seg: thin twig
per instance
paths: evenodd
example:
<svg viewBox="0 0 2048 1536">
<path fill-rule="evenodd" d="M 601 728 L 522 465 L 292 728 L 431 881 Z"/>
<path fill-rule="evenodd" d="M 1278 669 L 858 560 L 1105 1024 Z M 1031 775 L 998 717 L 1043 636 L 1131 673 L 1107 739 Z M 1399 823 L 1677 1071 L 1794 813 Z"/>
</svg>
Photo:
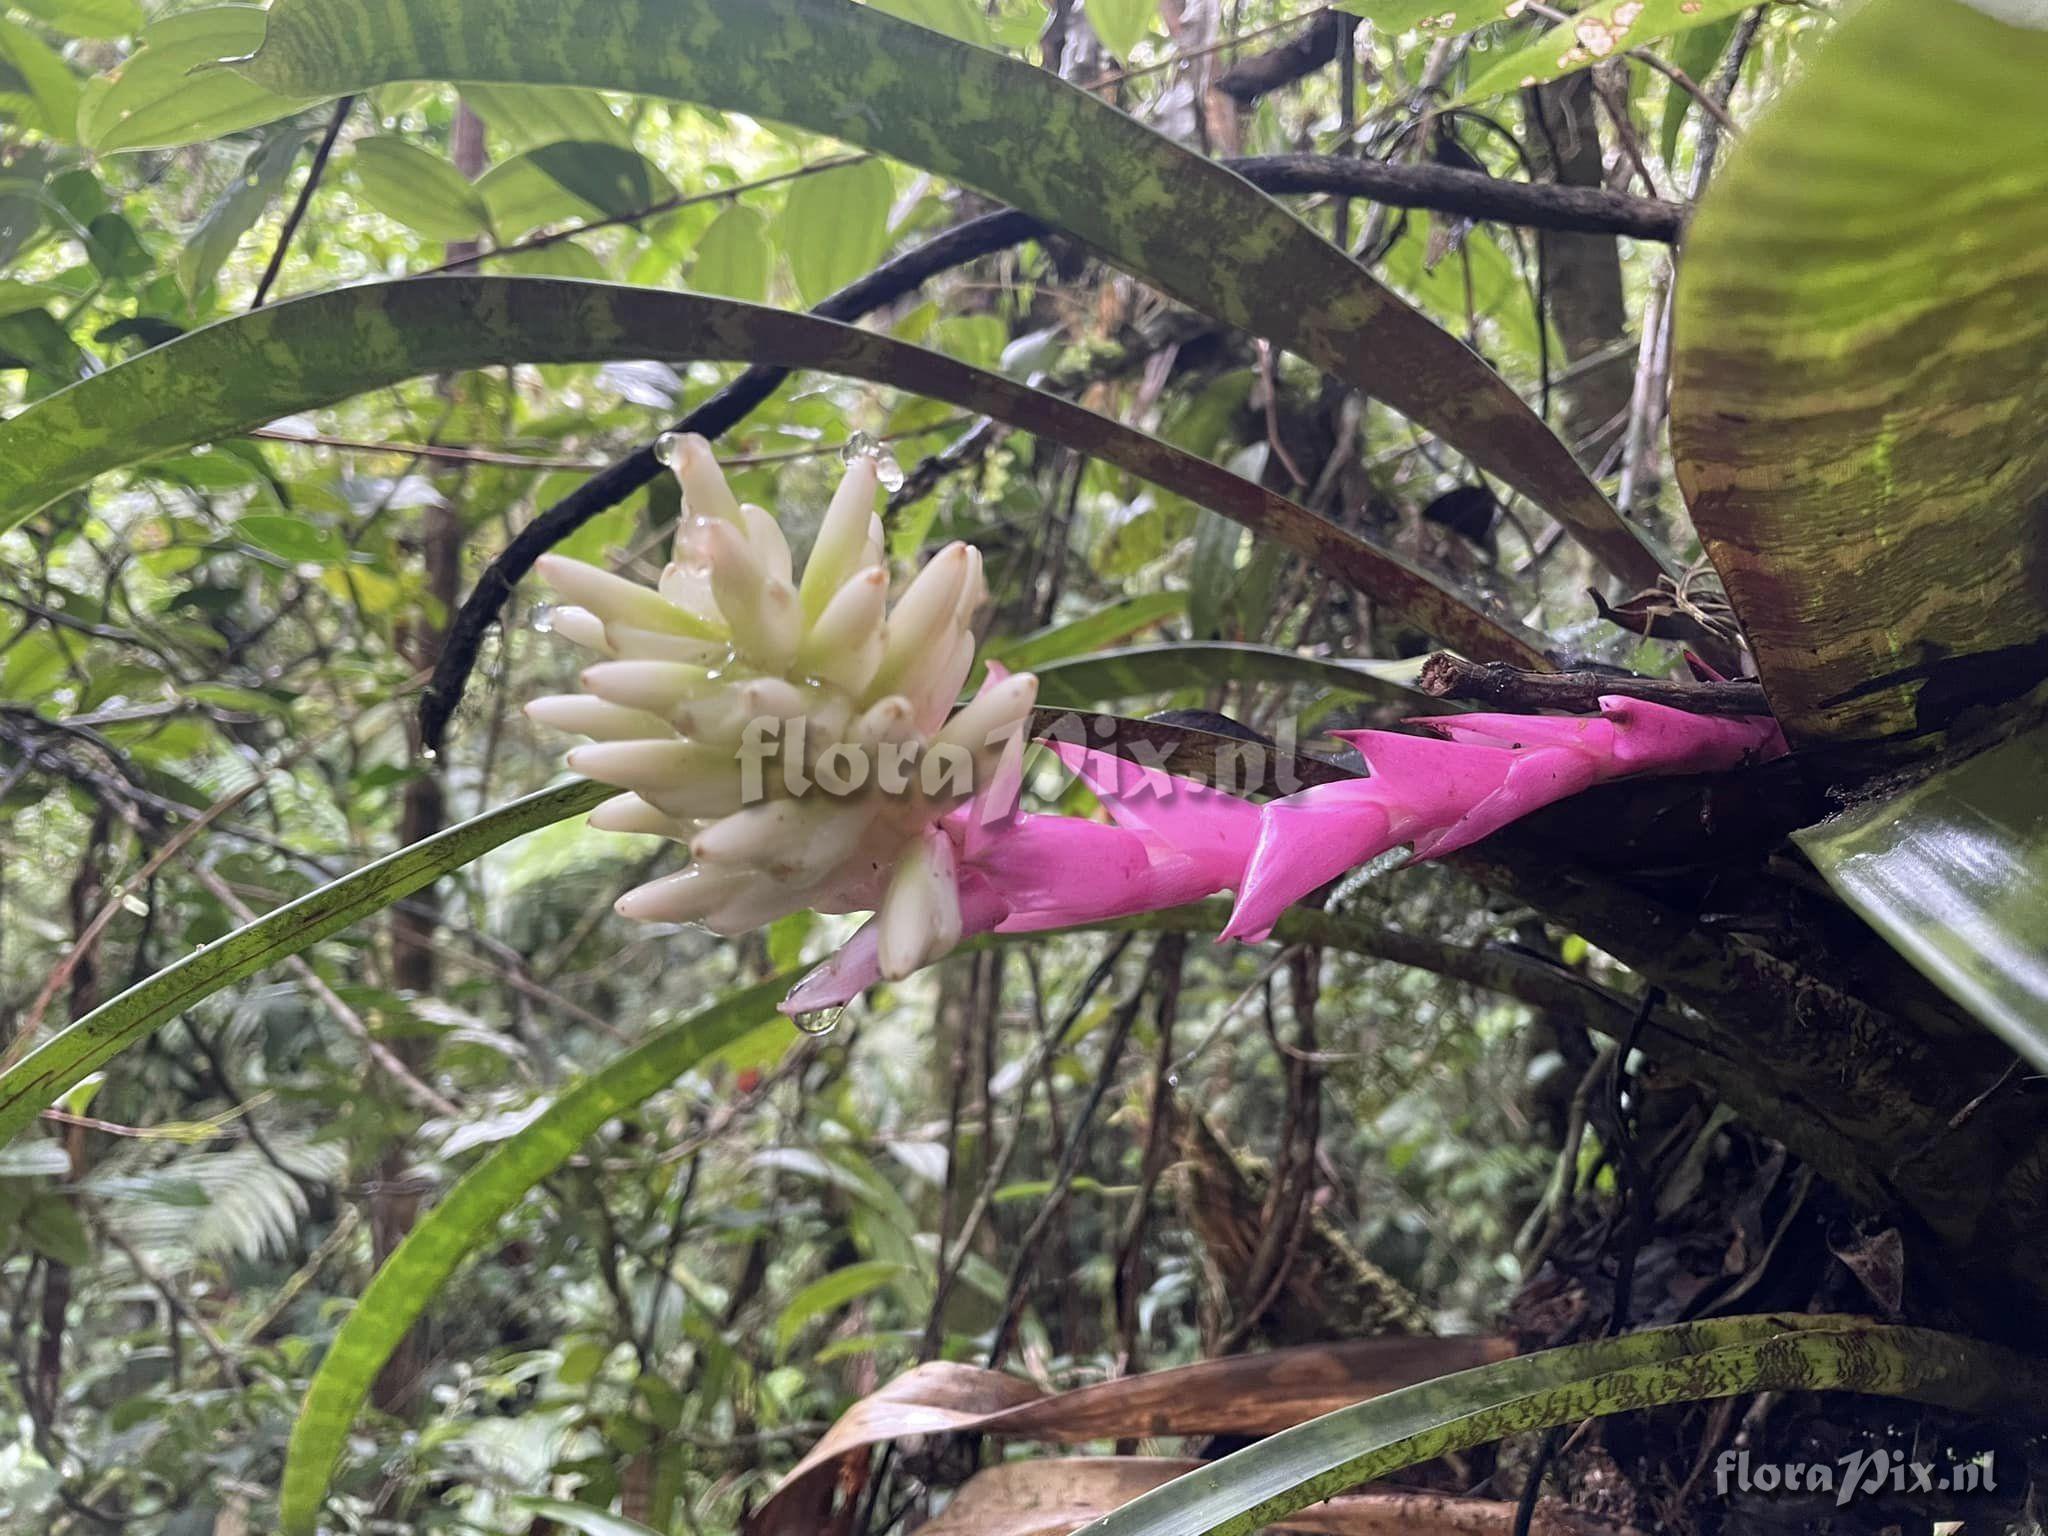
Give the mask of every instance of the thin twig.
<svg viewBox="0 0 2048 1536">
<path fill-rule="evenodd" d="M 344 122 L 356 99 L 351 93 L 338 99 L 314 156 L 308 175 L 281 229 L 278 241 L 261 276 L 249 307 L 252 311 L 263 306 L 281 270 L 282 265 L 297 230 L 307 211 Z"/>
</svg>

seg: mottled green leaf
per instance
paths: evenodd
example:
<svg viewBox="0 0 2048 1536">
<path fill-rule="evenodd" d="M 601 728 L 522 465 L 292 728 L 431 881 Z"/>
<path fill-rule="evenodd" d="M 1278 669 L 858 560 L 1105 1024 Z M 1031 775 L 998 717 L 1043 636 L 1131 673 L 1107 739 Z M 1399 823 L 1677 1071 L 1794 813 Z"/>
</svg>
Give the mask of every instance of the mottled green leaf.
<svg viewBox="0 0 2048 1536">
<path fill-rule="evenodd" d="M 2036 1068 L 2048 1073 L 2048 726 L 2036 728 L 1888 797 L 1858 804 L 1844 814 L 1794 835 L 1797 842 L 1837 892 L 1881 935 L 1933 981 L 2007 1041 Z"/>
<path fill-rule="evenodd" d="M 1110 259 L 1179 299 L 1291 349 L 1405 414 L 1559 517 L 1613 571 L 1648 586 L 1662 567 L 1592 485 L 1566 448 L 1486 364 L 1383 288 L 1302 221 L 1235 175 L 1039 68 L 837 0 L 278 0 L 262 52 L 237 67 L 274 89 L 330 96 L 408 77 L 594 86 L 693 100 L 831 134 L 972 185 L 1076 234 Z"/>
<path fill-rule="evenodd" d="M 1670 63 L 1703 89 L 1709 84 L 1714 70 L 1726 49 L 1737 25 L 1737 17 L 1730 15 L 1715 23 L 1683 33 L 1670 48 Z M 1673 83 L 1667 90 L 1659 132 L 1659 151 L 1668 166 L 1675 160 L 1682 125 L 1697 102 L 1695 94 Z"/>
<path fill-rule="evenodd" d="M 395 135 L 382 135 L 358 141 L 351 157 L 361 195 L 373 208 L 428 238 L 447 242 L 467 240 L 484 233 L 489 228 L 489 213 L 482 193 L 449 162 Z"/>
<path fill-rule="evenodd" d="M 1957 0 L 1875 0 L 1843 22 L 1763 119 L 1731 151 L 1689 230 L 1677 301 L 1672 428 L 1679 483 L 1750 642 L 1772 705 L 1795 744 L 1864 741 L 1943 731 L 1961 709 L 2009 703 L 2048 673 L 2048 237 L 2048 30 L 2015 26 Z"/>
<path fill-rule="evenodd" d="M 90 1264 L 92 1255 L 90 1237 L 75 1206 L 67 1196 L 45 1192 L 29 1202 L 20 1219 L 20 1235 L 31 1249 L 54 1261 L 76 1269 Z"/>
<path fill-rule="evenodd" d="M 287 116 L 324 93 L 276 93 L 229 71 L 216 70 L 197 75 L 192 70 L 221 58 L 247 53 L 263 40 L 265 11 L 250 5 L 223 5 L 186 12 L 157 21 L 144 30 L 141 49 L 111 70 L 104 88 L 88 94 L 81 107 L 78 125 L 79 137 L 98 153 L 175 146 L 255 126 Z"/>
<path fill-rule="evenodd" d="M 1546 666 L 1540 643 L 1423 571 L 1237 475 L 1047 393 L 853 326 L 701 296 L 551 279 L 462 276 L 372 284 L 290 300 L 205 327 L 107 370 L 0 424 L 0 530 L 106 470 L 236 434 L 276 419 L 419 375 L 519 362 L 744 360 L 823 369 L 909 389 L 1057 441 L 1239 521 L 1375 597 L 1388 611 L 1475 658 Z"/>
<path fill-rule="evenodd" d="M 1711 25 L 1751 7 L 1756 0 L 1595 0 L 1566 19 L 1552 24 L 1535 40 L 1496 56 L 1488 54 L 1459 100 L 1476 101 L 1561 77 L 1628 50 L 1695 28 Z"/>
<path fill-rule="evenodd" d="M 637 1106 L 701 1062 L 770 1020 L 793 977 L 785 975 L 733 994 L 681 1023 L 663 1029 L 598 1072 L 566 1089 L 531 1123 L 500 1143 L 424 1215 L 364 1290 L 320 1365 L 293 1428 L 280 1494 L 280 1523 L 287 1533 L 313 1532 L 327 1486 L 356 1416 L 375 1378 L 397 1345 L 465 1258 L 486 1241 L 501 1219 L 535 1186 L 557 1170 L 607 1121 Z"/>
<path fill-rule="evenodd" d="M 698 242 L 688 284 L 694 291 L 758 303 L 766 297 L 773 259 L 766 217 L 750 207 L 736 205 L 719 214 Z"/>
<path fill-rule="evenodd" d="M 1461 34 L 1506 17 L 1509 0 L 1337 0 L 1334 8 L 1364 17 L 1386 34 L 1397 35 L 1413 30 L 1447 36 Z"/>
<path fill-rule="evenodd" d="M 805 303 L 813 305 L 873 267 L 886 251 L 888 217 L 893 196 L 893 181 L 886 165 L 872 158 L 808 176 L 791 184 L 777 228 L 778 241 L 787 256 L 796 286 Z"/>
<path fill-rule="evenodd" d="M 525 798 L 462 823 L 346 875 L 181 958 L 69 1025 L 0 1074 L 0 1144 L 12 1139 L 58 1096 L 138 1039 L 206 997 L 355 923 L 513 838 L 590 810 L 613 792 L 604 786 L 578 780 Z"/>
<path fill-rule="evenodd" d="M 1397 1390 L 1282 1432 L 1145 1494 L 1085 1528 L 1081 1536 L 1244 1536 L 1320 1500 L 1419 1463 L 1521 1433 L 1666 1404 L 1708 1401 L 1750 1392 L 1842 1390 L 1987 1411 L 2038 1400 L 2048 1385 L 2042 1366 L 2002 1348 L 1954 1335 L 1878 1325 L 1852 1316 L 1788 1315 L 1721 1318 L 1521 1356 Z"/>
<path fill-rule="evenodd" d="M 853 1263 L 813 1281 L 796 1292 L 782 1310 L 775 1325 L 777 1353 L 785 1357 L 805 1326 L 811 1321 L 834 1312 L 862 1296 L 872 1293 L 908 1272 L 903 1265 L 887 1261 L 872 1260 Z"/>
</svg>

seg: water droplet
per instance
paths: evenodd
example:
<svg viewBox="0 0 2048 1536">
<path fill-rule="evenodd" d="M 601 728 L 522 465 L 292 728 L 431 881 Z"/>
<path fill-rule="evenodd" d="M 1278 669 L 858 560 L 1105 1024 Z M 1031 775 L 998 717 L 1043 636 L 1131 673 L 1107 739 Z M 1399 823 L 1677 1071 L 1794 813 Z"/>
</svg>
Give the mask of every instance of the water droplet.
<svg viewBox="0 0 2048 1536">
<path fill-rule="evenodd" d="M 841 450 L 841 461 L 849 467 L 865 457 L 873 462 L 878 481 L 884 489 L 892 494 L 902 488 L 906 479 L 904 472 L 892 453 L 886 445 L 863 431 L 856 430 L 849 435 Z"/>
<path fill-rule="evenodd" d="M 555 627 L 554 607 L 550 606 L 541 606 L 535 610 L 532 621 L 532 629 L 537 633 L 545 634 L 552 633 Z"/>
<path fill-rule="evenodd" d="M 657 437 L 652 445 L 651 452 L 655 460 L 664 467 L 673 468 L 680 441 L 680 435 L 672 431 L 665 431 Z"/>
<path fill-rule="evenodd" d="M 797 1015 L 794 1020 L 796 1027 L 806 1035 L 821 1037 L 830 1033 L 837 1027 L 846 1011 L 844 1007 L 835 1008 Z"/>
</svg>

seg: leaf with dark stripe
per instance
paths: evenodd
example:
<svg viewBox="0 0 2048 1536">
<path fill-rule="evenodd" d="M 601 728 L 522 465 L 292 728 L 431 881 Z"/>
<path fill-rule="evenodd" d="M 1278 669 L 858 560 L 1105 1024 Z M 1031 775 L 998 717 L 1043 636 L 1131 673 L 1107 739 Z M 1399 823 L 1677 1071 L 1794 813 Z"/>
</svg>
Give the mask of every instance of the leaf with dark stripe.
<svg viewBox="0 0 2048 1536">
<path fill-rule="evenodd" d="M 2014 25 L 1957 0 L 1874 0 L 1847 20 L 1740 146 L 1704 201 L 1688 237 L 1678 302 L 1671 430 L 1686 501 L 1751 643 L 1773 707 L 1795 744 L 1845 743 L 1941 732 L 1966 708 L 2007 705 L 2048 676 L 2048 232 L 2048 29 Z"/>
<path fill-rule="evenodd" d="M 836 322 L 711 297 L 569 280 L 469 276 L 370 284 L 289 301 L 207 326 L 56 393 L 0 425 L 0 530 L 103 473 L 424 374 L 514 363 L 585 362 L 625 359 L 751 361 L 818 369 L 918 392 L 1005 422 L 1110 463 L 1244 524 L 1372 596 L 1394 614 L 1473 657 L 1548 669 L 1539 638 L 1490 615 L 1429 573 L 1233 473 L 1063 399 L 917 347 Z"/>
<path fill-rule="evenodd" d="M 1611 569 L 1641 586 L 1654 583 L 1660 564 L 1534 412 L 1473 352 L 1392 294 L 1298 218 L 1227 169 L 1185 149 L 1048 72 L 842 0 L 279 0 L 258 53 L 236 64 L 247 77 L 283 93 L 335 96 L 393 81 L 425 79 L 597 87 L 678 98 L 800 125 L 960 180 L 1078 236 L 1124 269 L 1225 322 L 1270 338 L 1397 409 L 1548 509 Z"/>
</svg>

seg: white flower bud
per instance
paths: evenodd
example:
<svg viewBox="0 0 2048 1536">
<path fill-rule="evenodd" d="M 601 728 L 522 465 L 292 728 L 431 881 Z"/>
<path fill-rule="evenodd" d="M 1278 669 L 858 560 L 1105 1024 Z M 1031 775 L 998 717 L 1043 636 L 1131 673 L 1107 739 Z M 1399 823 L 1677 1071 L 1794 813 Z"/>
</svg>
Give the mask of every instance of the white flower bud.
<svg viewBox="0 0 2048 1536">
<path fill-rule="evenodd" d="M 613 907 L 620 916 L 639 921 L 680 923 L 698 921 L 722 906 L 751 891 L 755 883 L 751 875 L 729 871 L 713 871 L 700 866 L 693 866 L 635 888 L 618 898 Z"/>
<path fill-rule="evenodd" d="M 770 574 L 785 582 L 791 581 L 793 573 L 792 556 L 783 530 L 772 515 L 757 505 L 747 504 L 742 506 L 742 518 L 749 541 L 762 565 Z"/>
<path fill-rule="evenodd" d="M 757 678 L 726 685 L 681 707 L 673 716 L 678 729 L 696 741 L 722 745 L 737 744 L 747 724 L 755 720 L 788 720 L 804 714 L 814 701 L 813 694 L 781 678 Z"/>
<path fill-rule="evenodd" d="M 584 687 L 606 701 L 631 709 L 643 710 L 671 720 L 679 706 L 708 692 L 714 685 L 713 676 L 703 668 L 685 663 L 636 659 L 599 662 L 585 668 L 580 677 Z"/>
<path fill-rule="evenodd" d="M 914 578 L 887 617 L 885 660 L 875 683 L 889 691 L 896 691 L 896 684 L 936 650 L 943 658 L 951 649 L 955 616 L 972 567 L 970 547 L 957 541 L 941 550 Z"/>
<path fill-rule="evenodd" d="M 707 570 L 700 566 L 671 561 L 664 569 L 657 588 L 663 598 L 680 608 L 704 620 L 714 628 L 723 628 Z"/>
<path fill-rule="evenodd" d="M 898 862 L 879 912 L 878 958 L 883 977 L 898 981 L 948 952 L 960 939 L 962 922 L 958 896 L 956 858 L 950 837 L 939 827 L 927 827 Z"/>
<path fill-rule="evenodd" d="M 789 666 L 801 641 L 801 609 L 794 588 L 786 581 L 768 574 L 747 536 L 734 525 L 712 524 L 704 532 L 714 594 L 739 650 L 767 670 L 779 671 Z"/>
<path fill-rule="evenodd" d="M 824 517 L 806 563 L 800 593 L 806 618 L 814 620 L 823 612 L 841 586 L 867 563 L 867 542 L 879 480 L 876 462 L 870 455 L 859 455 L 849 464 Z"/>
<path fill-rule="evenodd" d="M 864 692 L 881 666 L 884 654 L 888 580 L 886 571 L 878 567 L 861 571 L 841 586 L 806 635 L 797 655 L 797 669 L 857 696 Z"/>
<path fill-rule="evenodd" d="M 984 685 L 974 700 L 959 711 L 937 734 L 935 741 L 963 746 L 979 760 L 999 756 L 1006 740 L 1019 734 L 1035 703 L 1039 680 L 1032 674 L 1014 674 Z"/>
<path fill-rule="evenodd" d="M 705 918 L 705 924 L 713 933 L 725 937 L 733 937 L 752 931 L 808 906 L 807 893 L 757 878 L 746 892 L 731 899 Z"/>
<path fill-rule="evenodd" d="M 856 801 L 824 797 L 815 793 L 803 800 L 778 800 L 750 806 L 703 829 L 691 839 L 692 855 L 712 867 L 752 867 L 762 871 L 780 883 L 795 888 L 808 888 L 823 879 L 856 848 L 872 819 L 872 809 Z"/>
<path fill-rule="evenodd" d="M 603 621 L 588 609 L 574 606 L 563 606 L 553 609 L 548 616 L 548 627 L 572 643 L 608 656 L 617 654 Z"/>
<path fill-rule="evenodd" d="M 919 728 L 927 732 L 937 729 L 953 711 L 965 682 L 973 667 L 975 645 L 972 633 L 960 632 L 946 649 L 936 650 L 904 680 L 903 688 L 912 701 Z"/>
<path fill-rule="evenodd" d="M 730 799 L 737 804 L 738 786 L 732 752 L 673 739 L 592 743 L 572 749 L 565 760 L 571 771 L 639 793 L 671 814 L 687 816 L 724 813 L 691 810 L 669 802 L 682 797 L 681 792 L 701 787 L 717 788 L 716 802 L 730 780 Z"/>
<path fill-rule="evenodd" d="M 528 702 L 523 711 L 536 724 L 605 741 L 660 739 L 676 734 L 666 719 L 644 710 L 628 707 L 586 694 L 547 696 Z"/>
<path fill-rule="evenodd" d="M 638 628 L 713 640 L 721 636 L 705 621 L 676 607 L 655 592 L 628 579 L 580 561 L 552 554 L 540 557 L 534 565 L 538 575 L 571 602 L 594 613 L 608 625 L 618 623 Z"/>
<path fill-rule="evenodd" d="M 707 669 L 723 667 L 731 658 L 730 642 L 706 640 L 611 624 L 604 629 L 612 655 L 628 659 L 680 662 Z"/>
<path fill-rule="evenodd" d="M 738 502 L 732 493 L 706 439 L 697 434 L 685 434 L 676 440 L 672 452 L 671 463 L 684 496 L 686 514 L 738 524 L 741 516 Z"/>
<path fill-rule="evenodd" d="M 671 817 L 636 794 L 625 793 L 603 802 L 589 813 L 588 824 L 596 830 L 618 833 L 661 836 L 687 842 L 696 830 L 694 823 Z"/>
</svg>

